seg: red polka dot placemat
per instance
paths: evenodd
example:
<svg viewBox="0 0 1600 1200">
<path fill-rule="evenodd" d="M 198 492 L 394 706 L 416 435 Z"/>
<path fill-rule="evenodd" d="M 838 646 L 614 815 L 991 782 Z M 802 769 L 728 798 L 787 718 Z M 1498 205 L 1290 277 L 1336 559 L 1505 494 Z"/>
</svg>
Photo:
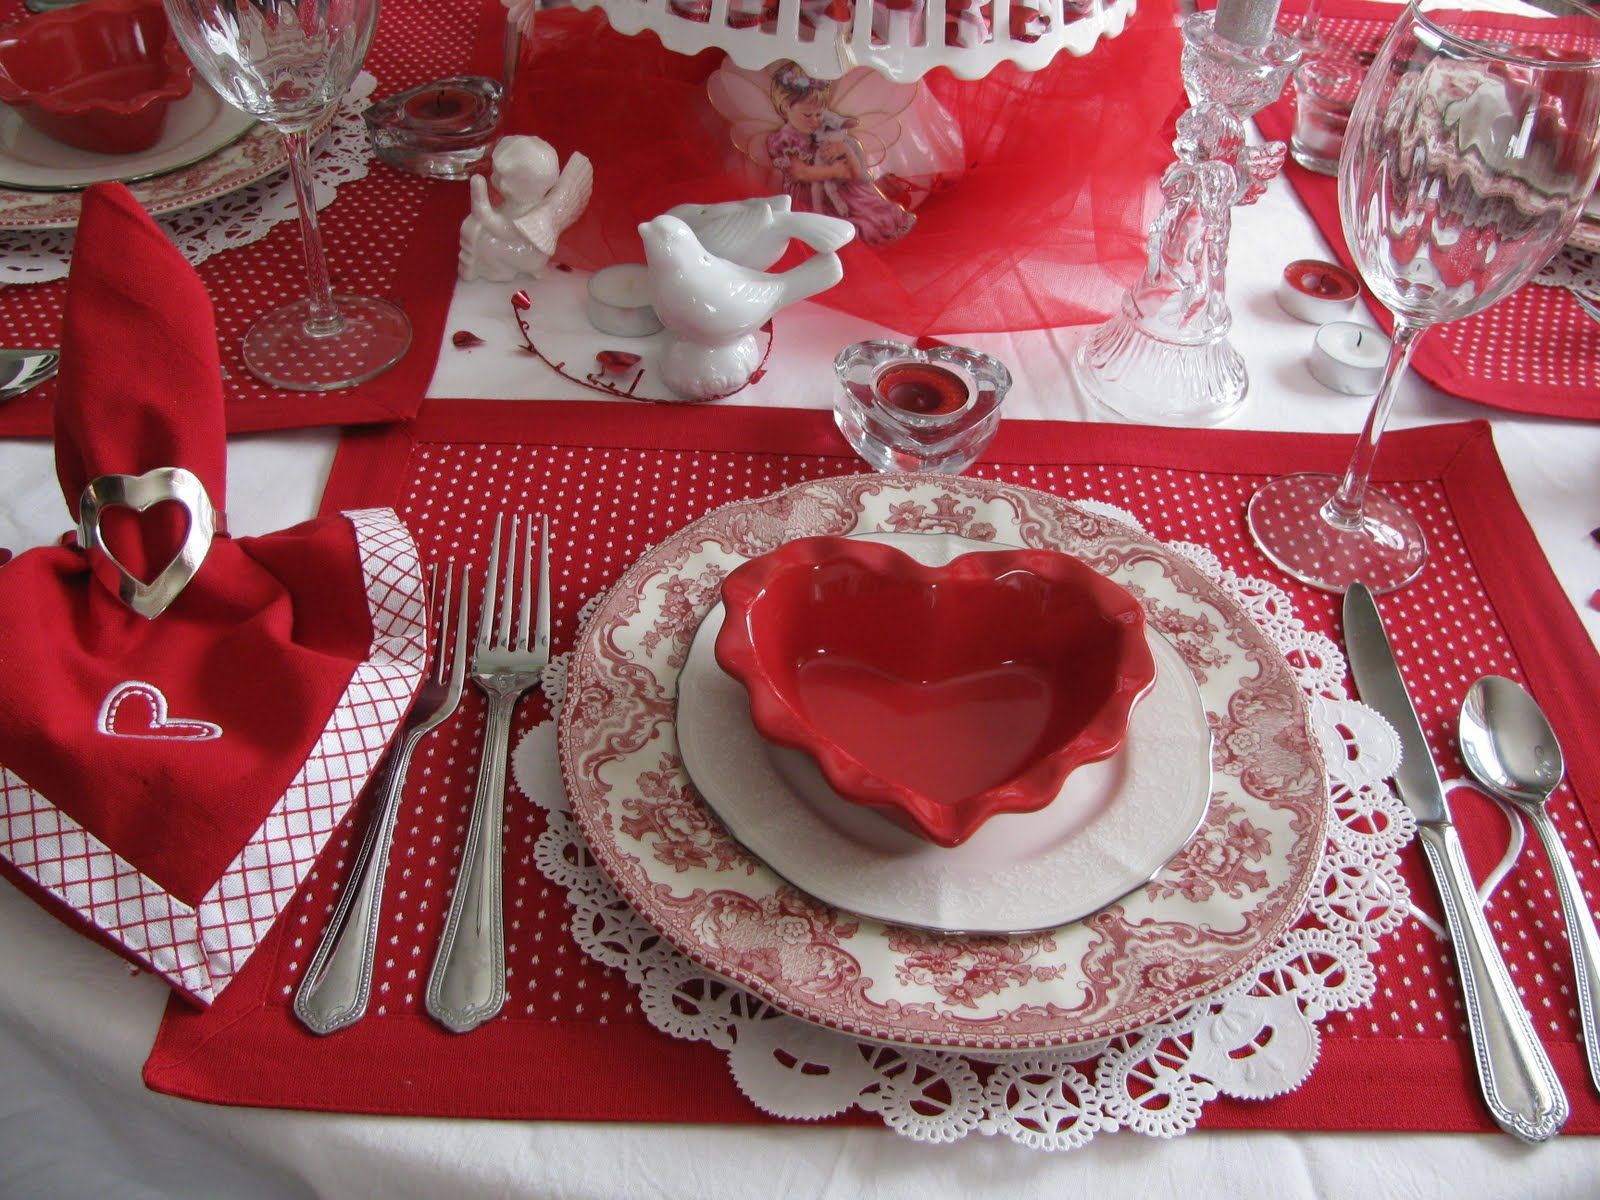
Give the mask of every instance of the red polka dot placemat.
<svg viewBox="0 0 1600 1200">
<path fill-rule="evenodd" d="M 395 368 L 362 386 L 321 394 L 282 391 L 257 382 L 245 369 L 240 352 L 241 336 L 257 316 L 303 295 L 306 279 L 298 222 L 282 220 L 260 241 L 212 255 L 197 267 L 215 308 L 226 385 L 229 432 L 396 421 L 415 414 L 432 375 L 454 280 L 457 232 L 469 206 L 465 185 L 426 180 L 373 160 L 366 178 L 340 185 L 336 199 L 318 215 L 336 290 L 396 299 L 408 312 L 415 330 L 411 349 Z M 378 80 L 375 96 L 383 97 L 429 79 L 475 71 L 499 74 L 504 10 L 496 0 L 466 10 L 457 0 L 410 0 L 383 8 L 378 32 L 364 68 Z M 9 345 L 58 345 L 66 280 L 0 288 L 0 340 Z M 0 407 L 0 436 L 49 436 L 55 388 L 53 380 Z M 19 0 L 0 0 L 0 21 L 24 15 Z"/>
<path fill-rule="evenodd" d="M 1568 290 L 1529 284 L 1478 315 L 1434 327 L 1420 341 L 1413 360 L 1415 371 L 1443 390 L 1463 398 L 1513 412 L 1600 421 L 1600 324 L 1586 315 Z M 1396 5 L 1355 0 L 1327 0 L 1320 27 L 1325 37 L 1361 49 L 1375 49 L 1400 11 Z M 1336 180 L 1304 169 L 1287 159 L 1284 173 L 1341 262 L 1355 268 L 1341 229 Z M 1258 114 L 1256 122 L 1264 138 L 1289 140 L 1296 110 L 1292 82 L 1281 99 Z M 1392 316 L 1365 288 L 1362 294 L 1377 321 L 1386 331 L 1393 331 Z M 1508 26 L 1537 31 L 1540 20 L 1503 17 Z M 1286 28 L 1290 7 L 1279 23 Z"/>
<path fill-rule="evenodd" d="M 736 1122 L 769 1120 L 736 1091 L 719 1050 L 670 1038 L 647 1024 L 624 977 L 589 960 L 570 937 L 567 898 L 530 861 L 545 816 L 516 794 L 508 800 L 505 831 L 509 998 L 504 1015 L 465 1037 L 445 1033 L 424 1014 L 422 992 L 446 910 L 473 789 L 484 702 L 470 686 L 456 718 L 420 746 L 395 836 L 371 1012 L 361 1024 L 326 1039 L 304 1032 L 288 1005 L 358 847 L 365 809 L 341 830 L 263 948 L 208 1013 L 172 1003 L 144 1073 L 153 1089 L 213 1102 L 395 1114 Z M 557 651 L 573 644 L 577 611 L 647 549 L 712 507 L 820 477 L 862 471 L 824 412 L 552 402 L 431 401 L 413 425 L 351 432 L 340 449 L 323 507 L 394 504 L 428 556 L 483 562 L 496 510 L 547 512 L 553 524 L 554 634 Z M 1600 884 L 1594 828 L 1600 815 L 1600 754 L 1584 733 L 1600 701 L 1600 662 L 1516 506 L 1484 422 L 1399 431 L 1386 437 L 1379 482 L 1421 518 L 1435 553 L 1421 582 L 1381 603 L 1443 777 L 1464 777 L 1451 731 L 1469 680 L 1486 671 L 1522 677 L 1547 707 L 1569 753 L 1570 783 L 1557 796 L 1554 815 L 1591 888 Z M 1157 537 L 1205 544 L 1229 567 L 1284 584 L 1309 628 L 1338 637 L 1335 600 L 1278 577 L 1250 544 L 1241 519 L 1250 494 L 1273 473 L 1342 468 L 1351 440 L 1337 436 L 1177 430 L 1022 421 L 1006 423 L 975 474 L 1129 509 Z M 1445 944 L 1420 922 L 1409 922 L 1376 954 L 1377 1001 L 1324 1022 L 1320 1063 L 1304 1088 L 1269 1102 L 1212 1101 L 1204 1127 L 1492 1130 L 1477 1095 L 1454 972 Z M 1569 1131 L 1600 1131 L 1600 1104 L 1586 1083 L 1570 964 L 1549 869 L 1531 846 L 1490 899 L 1488 915 L 1573 1102 Z M 1480 878 L 1504 854 L 1509 828 L 1497 809 L 1460 789 L 1455 815 Z M 1418 905 L 1438 919 L 1437 901 L 1413 849 L 1405 864 Z M 536 694 L 520 707 L 515 738 L 550 713 Z"/>
</svg>

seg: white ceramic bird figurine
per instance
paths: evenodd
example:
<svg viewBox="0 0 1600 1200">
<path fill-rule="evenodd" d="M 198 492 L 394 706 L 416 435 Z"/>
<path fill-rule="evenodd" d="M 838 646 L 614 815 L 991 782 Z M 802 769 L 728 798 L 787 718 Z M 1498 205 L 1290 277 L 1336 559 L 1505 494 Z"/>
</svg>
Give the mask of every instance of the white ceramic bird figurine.
<svg viewBox="0 0 1600 1200">
<path fill-rule="evenodd" d="M 856 236 L 855 226 L 847 220 L 818 213 L 792 211 L 790 195 L 780 195 L 707 205 L 683 204 L 667 211 L 682 220 L 695 232 L 704 248 L 714 255 L 755 270 L 767 270 L 783 255 L 791 239 L 798 239 L 818 253 L 835 253 Z"/>
<path fill-rule="evenodd" d="M 493 172 L 487 183 L 480 174 L 470 177 L 472 212 L 462 225 L 458 271 L 461 278 L 506 282 L 521 274 L 538 276 L 555 252 L 559 236 L 581 216 L 593 190 L 593 167 L 582 153 L 571 154 L 563 170 L 550 143 L 533 136 L 510 136 L 502 139 L 493 152 Z M 504 197 L 498 208 L 489 201 L 488 182 Z"/>
<path fill-rule="evenodd" d="M 638 226 L 645 248 L 654 307 L 669 336 L 659 366 L 664 381 L 675 393 L 690 399 L 708 399 L 729 393 L 746 384 L 762 359 L 756 331 L 782 308 L 826 290 L 843 279 L 843 267 L 836 253 L 822 253 L 779 275 L 758 271 L 709 253 L 689 226 L 679 218 L 666 213 Z"/>
</svg>

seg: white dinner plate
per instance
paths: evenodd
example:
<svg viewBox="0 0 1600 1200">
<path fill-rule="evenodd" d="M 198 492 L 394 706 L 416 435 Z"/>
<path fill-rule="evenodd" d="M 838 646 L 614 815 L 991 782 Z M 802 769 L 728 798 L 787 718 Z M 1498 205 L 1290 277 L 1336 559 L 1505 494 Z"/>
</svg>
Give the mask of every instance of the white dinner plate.
<svg viewBox="0 0 1600 1200">
<path fill-rule="evenodd" d="M 878 811 L 845 801 L 832 790 L 809 755 L 765 741 L 751 721 L 746 690 L 716 663 L 713 645 L 726 611 L 718 604 L 702 621 L 678 682 L 677 734 L 684 765 L 704 800 L 741 844 L 794 886 L 837 908 L 888 923 L 954 932 L 1015 934 L 1053 928 L 1089 915 L 1146 883 L 1190 840 L 1204 817 L 1211 787 L 1211 735 L 1199 689 L 1179 653 L 1158 633 L 1146 631 L 1157 666 L 1156 682 L 1131 713 L 1127 739 L 1116 756 L 1075 769 L 1055 801 L 1038 812 L 996 815 L 960 846 L 946 849 L 917 836 Z M 927 565 L 940 565 L 963 553 L 995 550 L 996 545 L 948 535 L 873 534 L 865 539 L 894 546 Z"/>
<path fill-rule="evenodd" d="M 197 82 L 189 94 L 172 103 L 160 138 L 151 148 L 131 154 L 104 154 L 75 148 L 45 136 L 8 107 L 0 107 L 0 187 L 29 191 L 55 192 L 80 190 L 96 182 L 115 180 L 133 182 L 158 176 L 198 162 L 239 139 L 256 123 L 253 118 L 221 100 L 212 90 Z"/>
</svg>

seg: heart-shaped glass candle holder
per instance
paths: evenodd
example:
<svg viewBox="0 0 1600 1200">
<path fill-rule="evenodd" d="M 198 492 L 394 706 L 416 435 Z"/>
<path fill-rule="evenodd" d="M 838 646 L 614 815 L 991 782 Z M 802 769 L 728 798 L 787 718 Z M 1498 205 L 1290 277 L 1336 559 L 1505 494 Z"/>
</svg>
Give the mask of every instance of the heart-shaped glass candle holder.
<svg viewBox="0 0 1600 1200">
<path fill-rule="evenodd" d="M 957 474 L 973 464 L 991 440 L 1000 420 L 1000 407 L 1012 383 L 1005 365 L 989 356 L 967 348 L 944 345 L 922 348 L 883 339 L 848 345 L 835 359 L 836 380 L 835 421 L 853 448 L 878 471 L 920 471 Z"/>
<path fill-rule="evenodd" d="M 408 89 L 371 106 L 362 113 L 375 154 L 387 164 L 429 178 L 464 179 L 474 165 L 484 158 L 499 129 L 504 92 L 501 82 L 484 76 L 456 76 Z"/>
<path fill-rule="evenodd" d="M 1154 682 L 1155 668 L 1139 603 L 1129 592 L 1070 555 L 1044 550 L 1001 550 L 963 555 L 941 567 L 926 567 L 893 547 L 843 537 L 797 539 L 734 570 L 722 584 L 726 619 L 714 644 L 717 660 L 748 692 L 753 722 L 765 738 L 809 753 L 842 798 L 884 811 L 940 846 L 957 846 L 997 813 L 1038 811 L 1055 798 L 1075 767 L 1111 756 L 1123 743 L 1132 707 Z"/>
</svg>

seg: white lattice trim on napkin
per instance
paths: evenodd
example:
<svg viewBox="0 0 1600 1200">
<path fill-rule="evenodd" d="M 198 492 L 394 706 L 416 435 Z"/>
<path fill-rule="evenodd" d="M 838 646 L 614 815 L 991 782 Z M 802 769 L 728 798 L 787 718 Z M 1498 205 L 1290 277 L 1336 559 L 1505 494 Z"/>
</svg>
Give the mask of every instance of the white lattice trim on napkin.
<svg viewBox="0 0 1600 1200">
<path fill-rule="evenodd" d="M 235 976 L 301 882 L 331 832 L 360 791 L 407 710 L 426 666 L 425 600 L 417 550 L 409 532 L 390 508 L 346 512 L 354 527 L 373 632 L 368 658 L 358 665 L 307 760 L 260 827 L 196 908 L 182 903 L 117 855 L 17 776 L 0 765 L 0 853 L 20 871 L 190 996 L 208 1004 Z"/>
<path fill-rule="evenodd" d="M 217 253 L 258 242 L 279 223 L 298 219 L 292 186 L 281 169 L 263 179 L 211 199 L 155 218 L 193 266 Z M 376 79 L 363 71 L 347 93 L 327 134 L 318 141 L 313 173 L 318 211 L 333 203 L 340 186 L 364 178 L 369 172 L 371 148 L 362 115 L 376 86 Z M 0 230 L 0 284 L 41 283 L 66 277 L 70 264 L 75 232 L 73 228 L 34 231 Z"/>
<path fill-rule="evenodd" d="M 1344 660 L 1338 646 L 1294 617 L 1287 594 L 1271 583 L 1225 571 L 1211 552 L 1197 545 L 1169 545 L 1235 598 L 1281 650 L 1311 701 L 1312 721 L 1328 762 L 1331 821 L 1304 919 L 1284 936 L 1247 977 L 1167 1019 L 1118 1037 L 1055 1050 L 984 1056 L 870 1043 L 789 1016 L 691 963 L 635 913 L 590 856 L 563 792 L 553 722 L 525 737 L 512 759 L 516 784 L 548 814 L 548 827 L 534 851 L 539 870 L 569 894 L 574 941 L 595 961 L 621 971 L 639 992 L 641 1010 L 653 1025 L 676 1038 L 707 1041 L 725 1052 L 734 1080 L 750 1100 L 771 1115 L 813 1121 L 859 1106 L 899 1133 L 920 1141 L 950 1142 L 976 1131 L 1045 1150 L 1075 1149 L 1100 1133 L 1124 1128 L 1149 1136 L 1173 1137 L 1194 1127 L 1206 1102 L 1219 1095 L 1264 1100 L 1303 1085 L 1317 1062 L 1322 1018 L 1368 1004 L 1377 988 L 1370 952 L 1409 915 L 1409 896 L 1396 853 L 1415 832 L 1412 816 L 1384 784 L 1398 762 L 1398 740 L 1381 718 L 1343 692 Z M 559 659 L 541 681 L 553 707 L 563 698 L 566 662 Z M 1101 504 L 1079 505 L 1139 527 L 1130 515 Z"/>
</svg>

